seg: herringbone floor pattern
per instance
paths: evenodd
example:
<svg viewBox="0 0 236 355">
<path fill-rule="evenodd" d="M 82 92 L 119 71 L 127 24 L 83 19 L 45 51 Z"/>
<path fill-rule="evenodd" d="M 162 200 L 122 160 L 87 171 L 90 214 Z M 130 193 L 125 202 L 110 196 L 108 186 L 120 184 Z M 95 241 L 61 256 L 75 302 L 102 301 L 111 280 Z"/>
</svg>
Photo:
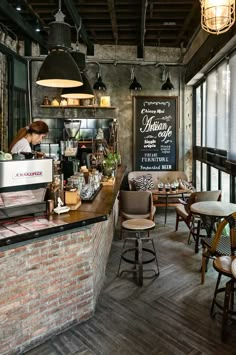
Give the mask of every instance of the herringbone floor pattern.
<svg viewBox="0 0 236 355">
<path fill-rule="evenodd" d="M 55 336 L 36 348 L 25 353 L 25 355 L 95 355 L 180 355 L 187 354 L 196 355 L 200 354 L 217 355 L 236 354 L 236 327 L 232 324 L 226 343 L 222 343 L 220 338 L 221 320 L 219 315 L 213 320 L 209 314 L 216 277 L 216 273 L 211 266 L 206 276 L 205 286 L 200 284 L 200 272 L 201 250 L 198 255 L 194 253 L 194 244 L 187 245 L 188 231 L 186 227 L 182 222 L 178 232 L 174 232 L 175 218 L 174 209 L 169 213 L 167 224 L 163 225 L 164 217 L 162 211 L 157 210 L 156 219 L 157 226 L 152 235 L 155 239 L 160 269 L 160 276 L 155 279 L 145 279 L 143 287 L 137 287 L 130 274 L 124 274 L 120 279 L 116 276 L 122 243 L 115 235 L 108 264 L 106 281 L 99 299 L 95 315 L 89 320 L 79 325 L 74 326 L 63 333 Z"/>
</svg>

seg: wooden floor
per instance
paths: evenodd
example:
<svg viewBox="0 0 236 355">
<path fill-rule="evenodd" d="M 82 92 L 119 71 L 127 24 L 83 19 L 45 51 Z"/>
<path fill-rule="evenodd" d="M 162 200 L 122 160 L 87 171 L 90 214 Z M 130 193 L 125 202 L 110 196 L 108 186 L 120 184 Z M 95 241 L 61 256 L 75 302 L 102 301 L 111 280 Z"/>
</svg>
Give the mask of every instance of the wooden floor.
<svg viewBox="0 0 236 355">
<path fill-rule="evenodd" d="M 175 215 L 174 211 L 168 214 L 167 224 L 163 225 L 164 217 L 162 211 L 158 210 L 156 214 L 156 230 L 151 234 L 155 239 L 160 269 L 160 276 L 155 279 L 145 279 L 143 288 L 136 286 L 130 274 L 123 274 L 122 279 L 116 276 L 122 242 L 117 238 L 119 229 L 114 239 L 108 264 L 106 281 L 98 302 L 96 312 L 93 318 L 79 325 L 74 326 L 63 333 L 57 335 L 36 348 L 23 354 L 30 355 L 59 355 L 79 354 L 88 355 L 92 354 L 101 355 L 172 355 L 188 354 L 195 355 L 202 354 L 213 355 L 236 354 L 236 327 L 234 323 L 230 328 L 230 332 L 226 343 L 222 343 L 220 338 L 221 320 L 220 316 L 212 319 L 209 313 L 216 277 L 216 271 L 211 267 L 206 275 L 205 285 L 200 285 L 200 272 L 201 250 L 198 255 L 194 253 L 194 244 L 187 245 L 188 231 L 186 227 L 182 222 L 179 232 L 174 232 Z"/>
</svg>

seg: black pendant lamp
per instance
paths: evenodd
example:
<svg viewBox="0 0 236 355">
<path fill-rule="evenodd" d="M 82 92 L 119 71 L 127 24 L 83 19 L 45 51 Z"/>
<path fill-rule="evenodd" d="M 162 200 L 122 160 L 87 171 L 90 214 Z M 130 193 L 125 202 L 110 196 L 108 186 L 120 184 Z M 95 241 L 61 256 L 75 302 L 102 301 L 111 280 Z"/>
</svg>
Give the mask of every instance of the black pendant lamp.
<svg viewBox="0 0 236 355">
<path fill-rule="evenodd" d="M 97 74 L 97 80 L 93 86 L 93 89 L 96 90 L 101 91 L 105 91 L 107 89 L 106 86 L 102 80 L 101 73 L 100 65 L 98 63 L 99 69 L 99 70 Z"/>
<path fill-rule="evenodd" d="M 142 86 L 141 85 L 137 80 L 135 76 L 134 77 L 131 84 L 130 85 L 129 89 L 131 90 L 140 91 L 142 90 Z"/>
<path fill-rule="evenodd" d="M 70 54 L 70 53 L 64 50 L 57 49 L 53 49 L 44 61 L 40 69 L 37 79 L 36 83 L 42 86 L 63 88 L 64 87 L 72 87 L 79 86 L 83 84 L 81 75 L 78 67 L 76 63 Z"/>
<path fill-rule="evenodd" d="M 64 88 L 62 92 L 61 97 L 65 98 L 80 99 L 89 99 L 94 97 L 94 93 L 92 88 L 87 77 L 84 72 L 86 66 L 85 61 L 85 54 L 79 52 L 73 51 L 75 52 L 71 52 L 71 55 L 75 61 L 78 67 L 81 72 L 82 82 L 83 80 L 83 85 L 78 87 L 68 88 Z"/>
<path fill-rule="evenodd" d="M 137 80 L 134 74 L 134 69 L 132 66 L 131 71 L 131 79 L 132 81 L 129 88 L 131 90 L 137 91 L 141 91 L 142 90 L 142 86 Z"/>
<path fill-rule="evenodd" d="M 78 99 L 89 99 L 94 97 L 94 93 L 87 77 L 84 73 L 81 73 L 82 78 L 83 82 L 83 85 L 78 87 L 70 88 L 64 88 L 62 92 L 61 97 L 65 98 Z"/>
<path fill-rule="evenodd" d="M 59 1 L 59 11 L 56 13 L 55 18 L 56 21 L 49 24 L 50 26 L 48 44 L 48 49 L 51 51 L 44 61 L 41 67 L 37 78 L 36 83 L 43 86 L 52 87 L 73 87 L 80 86 L 83 84 L 81 75 L 78 67 L 75 61 L 69 52 L 71 44 L 71 38 L 70 25 L 64 22 L 64 15 L 61 11 Z"/>
<path fill-rule="evenodd" d="M 169 74 L 168 72 L 167 78 L 164 84 L 162 85 L 161 90 L 170 90 L 174 89 L 174 87 L 170 79 Z"/>
</svg>

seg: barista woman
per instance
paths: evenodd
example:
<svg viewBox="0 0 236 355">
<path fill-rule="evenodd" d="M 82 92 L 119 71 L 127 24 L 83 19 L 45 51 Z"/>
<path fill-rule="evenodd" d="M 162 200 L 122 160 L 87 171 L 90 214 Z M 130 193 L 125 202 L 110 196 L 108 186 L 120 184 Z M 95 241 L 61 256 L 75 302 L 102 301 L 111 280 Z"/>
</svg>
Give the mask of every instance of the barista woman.
<svg viewBox="0 0 236 355">
<path fill-rule="evenodd" d="M 45 137 L 48 132 L 48 127 L 46 123 L 40 120 L 39 121 L 35 121 L 23 128 L 22 128 L 18 131 L 9 148 L 9 152 L 13 154 L 17 153 L 26 152 L 24 153 L 31 152 L 32 152 L 31 145 L 35 145 L 41 143 L 42 139 Z"/>
</svg>

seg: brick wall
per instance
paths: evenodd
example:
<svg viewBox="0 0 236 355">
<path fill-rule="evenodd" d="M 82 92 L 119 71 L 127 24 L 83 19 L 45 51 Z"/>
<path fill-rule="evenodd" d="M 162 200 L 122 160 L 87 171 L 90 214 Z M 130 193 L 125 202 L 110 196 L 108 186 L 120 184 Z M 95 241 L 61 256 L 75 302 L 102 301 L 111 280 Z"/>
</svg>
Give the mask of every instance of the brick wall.
<svg viewBox="0 0 236 355">
<path fill-rule="evenodd" d="M 107 221 L 101 222 L 76 231 L 69 232 L 65 235 L 55 234 L 37 241 L 0 252 L 0 354 L 15 354 L 36 344 L 74 323 L 83 321 L 91 317 L 95 311 L 96 301 L 104 281 L 107 261 L 113 236 L 113 212 Z"/>
</svg>

